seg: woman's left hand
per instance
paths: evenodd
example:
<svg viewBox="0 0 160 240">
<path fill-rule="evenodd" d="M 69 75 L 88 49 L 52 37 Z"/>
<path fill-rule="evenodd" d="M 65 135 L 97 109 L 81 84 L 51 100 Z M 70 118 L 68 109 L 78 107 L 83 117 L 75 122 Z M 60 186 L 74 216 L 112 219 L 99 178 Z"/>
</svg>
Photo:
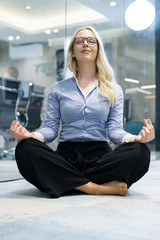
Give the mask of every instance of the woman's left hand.
<svg viewBox="0 0 160 240">
<path fill-rule="evenodd" d="M 154 139 L 155 137 L 155 133 L 154 128 L 150 119 L 144 119 L 144 125 L 142 129 L 138 135 L 133 137 L 134 138 L 131 138 L 130 142 L 138 142 L 145 143 L 150 141 Z"/>
</svg>

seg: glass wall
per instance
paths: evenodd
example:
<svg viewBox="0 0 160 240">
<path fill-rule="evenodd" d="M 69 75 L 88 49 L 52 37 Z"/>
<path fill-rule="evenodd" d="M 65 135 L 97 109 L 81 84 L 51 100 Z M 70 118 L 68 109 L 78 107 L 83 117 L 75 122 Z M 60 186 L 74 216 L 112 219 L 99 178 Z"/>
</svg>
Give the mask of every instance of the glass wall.
<svg viewBox="0 0 160 240">
<path fill-rule="evenodd" d="M 124 52 L 123 80 L 124 84 L 125 104 L 125 116 L 126 130 L 127 130 L 134 134 L 138 134 L 143 125 L 143 119 L 150 118 L 155 126 L 155 87 L 156 89 L 155 80 L 155 21 L 147 28 L 142 30 L 134 30 L 128 27 L 126 23 L 124 23 L 124 47 L 123 54 Z M 124 9 L 125 13 L 128 7 L 133 1 L 124 1 Z M 155 144 L 155 139 L 149 143 L 152 150 L 154 150 Z M 148 1 L 151 3 L 155 6 L 155 1 Z M 136 10 L 135 8 L 134 22 L 136 17 Z M 139 28 L 140 22 L 138 26 Z"/>
<path fill-rule="evenodd" d="M 148 28 L 141 30 L 132 30 L 127 24 L 125 20 L 125 14 L 128 6 L 136 1 L 132 0 L 124 0 L 115 1 L 105 0 L 87 0 L 89 1 L 82 0 L 76 1 L 67 1 L 67 37 L 69 38 L 72 33 L 81 26 L 86 26 L 91 25 L 98 31 L 103 41 L 107 57 L 114 70 L 116 80 L 122 87 L 124 94 L 124 125 L 125 129 L 133 134 L 138 134 L 142 128 L 143 124 L 143 119 L 150 118 L 155 126 L 155 49 L 155 24 L 154 20 Z M 70 24 L 73 8 L 73 2 L 75 7 L 75 24 Z M 133 16 L 134 22 L 138 17 L 138 10 L 136 9 Z M 149 143 L 152 150 L 154 150 L 155 140 Z M 143 21 L 144 8 L 140 7 L 142 19 Z M 155 6 L 155 1 L 149 1 L 151 3 Z M 145 4 L 145 0 L 139 1 Z M 140 25 L 140 20 L 138 23 L 138 28 Z"/>
<path fill-rule="evenodd" d="M 154 22 L 146 30 L 133 30 L 125 23 L 125 13 L 128 7 L 135 0 L 120 0 L 116 1 L 104 0 L 63 0 L 55 1 L 51 0 L 41 1 L 29 1 L 17 0 L 13 1 L 9 0 L 4 1 L 0 0 L 0 78 L 4 77 L 9 66 L 14 66 L 18 71 L 18 77 L 24 90 L 24 98 L 28 98 L 28 86 L 30 82 L 36 85 L 43 87 L 45 96 L 43 103 L 42 114 L 43 119 L 45 117 L 48 93 L 51 86 L 54 82 L 62 80 L 66 76 L 63 73 L 65 54 L 68 42 L 71 36 L 76 29 L 82 26 L 91 26 L 95 28 L 102 38 L 107 56 L 114 70 L 116 80 L 121 86 L 123 90 L 125 99 L 124 110 L 124 123 L 125 129 L 136 135 L 142 127 L 144 118 L 151 118 L 154 124 L 155 122 L 155 26 Z M 0 124 L 1 136 L 8 131 Z M 9 147 L 16 144 L 9 135 Z M 155 141 L 153 141 L 149 144 L 154 151 Z M 150 0 L 149 3 L 155 4 L 154 0 Z M 1 150 L 3 143 L 0 139 Z"/>
<path fill-rule="evenodd" d="M 30 85 L 33 85 L 40 89 L 44 89 L 44 95 L 41 118 L 44 119 L 46 111 L 47 101 L 47 95 L 52 84 L 57 81 L 62 79 L 62 75 L 64 64 L 64 50 L 65 28 L 65 0 L 55 1 L 50 0 L 42 1 L 25 1 L 17 0 L 13 1 L 9 0 L 4 1 L 0 0 L 0 76 L 1 82 L 0 93 L 2 97 L 0 105 L 0 152 L 1 150 L 0 158 L 8 159 L 11 156 L 2 153 L 3 149 L 11 149 L 18 143 L 12 139 L 9 133 L 9 126 L 11 121 L 6 123 L 6 121 L 10 116 L 14 114 L 14 108 L 17 104 L 10 99 L 10 104 L 7 103 L 4 77 L 6 77 L 19 80 L 24 91 L 23 99 L 20 103 L 21 107 L 17 110 L 24 115 L 20 119 L 25 126 L 27 120 L 25 115 L 27 103 L 28 103 Z M 41 103 L 38 101 L 36 108 L 31 110 L 36 110 Z M 14 72 L 18 73 L 16 77 Z"/>
</svg>

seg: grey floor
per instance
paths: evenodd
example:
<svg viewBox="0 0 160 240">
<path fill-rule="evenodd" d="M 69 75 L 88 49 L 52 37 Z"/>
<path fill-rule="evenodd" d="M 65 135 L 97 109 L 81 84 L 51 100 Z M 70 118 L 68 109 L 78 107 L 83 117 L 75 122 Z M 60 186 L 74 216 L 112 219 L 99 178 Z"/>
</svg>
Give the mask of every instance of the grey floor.
<svg viewBox="0 0 160 240">
<path fill-rule="evenodd" d="M 9 182 L 0 182 L 0 240 L 51 240 L 112 240 L 155 240 L 159 239 L 160 233 L 160 161 L 153 154 L 149 172 L 138 182 L 131 187 L 125 197 L 113 196 L 92 196 L 81 194 L 72 196 L 70 195 L 62 197 L 58 199 L 50 199 L 46 194 L 42 193 L 23 179 Z M 4 173 L 7 167 L 12 179 L 22 178 L 18 172 L 14 161 L 0 161 L 0 175 L 4 180 L 8 180 Z"/>
</svg>

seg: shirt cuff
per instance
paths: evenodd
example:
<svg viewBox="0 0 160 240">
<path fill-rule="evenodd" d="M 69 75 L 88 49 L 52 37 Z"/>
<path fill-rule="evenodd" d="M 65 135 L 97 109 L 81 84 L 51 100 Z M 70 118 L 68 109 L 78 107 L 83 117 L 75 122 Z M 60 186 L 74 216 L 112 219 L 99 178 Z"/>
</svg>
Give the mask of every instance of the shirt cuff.
<svg viewBox="0 0 160 240">
<path fill-rule="evenodd" d="M 36 137 L 39 141 L 44 142 L 44 136 L 39 132 L 32 132 Z"/>
<path fill-rule="evenodd" d="M 126 143 L 130 142 L 131 138 L 135 136 L 136 135 L 133 135 L 129 133 L 127 133 L 122 139 L 122 143 Z"/>
</svg>

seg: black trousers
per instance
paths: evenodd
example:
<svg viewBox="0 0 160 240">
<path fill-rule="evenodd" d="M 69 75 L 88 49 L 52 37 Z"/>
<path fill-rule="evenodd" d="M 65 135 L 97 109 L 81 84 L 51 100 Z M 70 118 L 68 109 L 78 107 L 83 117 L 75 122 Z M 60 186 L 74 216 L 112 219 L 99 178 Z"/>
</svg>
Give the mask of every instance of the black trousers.
<svg viewBox="0 0 160 240">
<path fill-rule="evenodd" d="M 128 187 L 129 188 L 133 183 L 137 181 L 148 171 L 150 160 L 150 152 L 148 147 L 144 144 L 136 142 L 130 143 L 124 143 L 112 150 L 107 142 L 67 142 L 59 143 L 56 151 L 54 151 L 44 143 L 32 138 L 28 138 L 19 142 L 16 148 L 16 160 L 20 172 L 25 179 L 42 191 L 48 193 L 51 197 L 56 198 L 69 191 L 90 181 L 99 184 L 106 183 L 114 180 L 126 182 Z"/>
</svg>

